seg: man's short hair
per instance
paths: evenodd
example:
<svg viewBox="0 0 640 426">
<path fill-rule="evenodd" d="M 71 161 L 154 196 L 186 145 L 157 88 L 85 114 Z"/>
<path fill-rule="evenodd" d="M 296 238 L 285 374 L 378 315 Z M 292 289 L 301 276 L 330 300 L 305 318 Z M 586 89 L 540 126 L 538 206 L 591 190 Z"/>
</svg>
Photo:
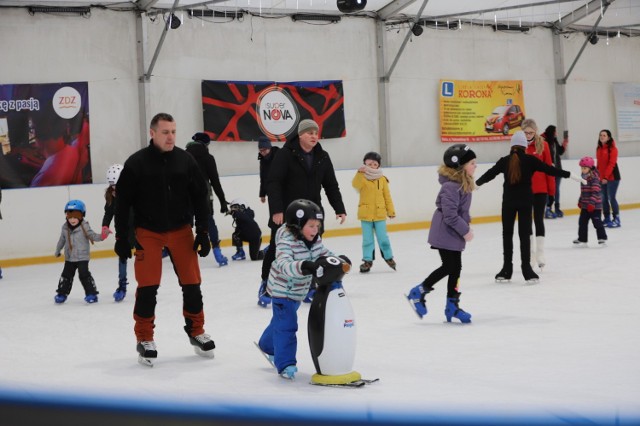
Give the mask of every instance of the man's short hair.
<svg viewBox="0 0 640 426">
<path fill-rule="evenodd" d="M 152 119 L 150 124 L 150 128 L 155 130 L 157 127 L 159 121 L 175 122 L 174 121 L 174 119 L 170 114 L 166 113 L 157 113 Z"/>
</svg>

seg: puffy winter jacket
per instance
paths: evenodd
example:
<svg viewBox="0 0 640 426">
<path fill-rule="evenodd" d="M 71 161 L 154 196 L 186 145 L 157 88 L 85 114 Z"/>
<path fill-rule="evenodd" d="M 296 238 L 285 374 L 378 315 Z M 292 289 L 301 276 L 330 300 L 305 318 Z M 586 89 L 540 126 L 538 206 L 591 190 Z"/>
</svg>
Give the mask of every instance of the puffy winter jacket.
<svg viewBox="0 0 640 426">
<path fill-rule="evenodd" d="M 591 172 L 581 175 L 583 179 L 587 181 L 587 184 L 581 184 L 581 191 L 579 199 L 579 206 L 583 209 L 587 209 L 589 205 L 593 205 L 595 210 L 602 210 L 601 185 L 598 170 L 594 168 Z"/>
<path fill-rule="evenodd" d="M 65 261 L 75 262 L 82 261 L 90 261 L 90 241 L 102 241 L 101 234 L 95 233 L 91 228 L 89 223 L 83 220 L 73 230 L 69 225 L 67 221 L 62 225 L 60 237 L 57 244 L 55 252 L 56 256 L 64 249 Z"/>
<path fill-rule="evenodd" d="M 532 175 L 532 193 L 534 194 L 545 193 L 551 196 L 555 196 L 555 177 L 538 171 Z M 541 154 L 536 154 L 535 142 L 531 142 L 527 147 L 525 153 L 532 155 L 548 165 L 553 166 L 550 149 L 547 141 L 543 141 L 543 150 Z M 555 166 L 559 168 L 561 166 Z"/>
<path fill-rule="evenodd" d="M 368 180 L 364 173 L 357 172 L 352 181 L 352 185 L 360 194 L 358 209 L 358 219 L 362 221 L 379 221 L 384 220 L 388 217 L 395 217 L 395 208 L 390 193 L 388 179 L 384 176 L 374 180 Z"/>
<path fill-rule="evenodd" d="M 441 188 L 436 199 L 436 209 L 433 215 L 430 228 L 428 240 L 429 244 L 435 248 L 456 251 L 463 251 L 466 245 L 463 236 L 469 232 L 470 228 L 471 217 L 469 212 L 472 199 L 472 194 L 463 192 L 459 174 L 454 176 L 452 173 L 448 173 L 450 169 L 446 168 L 440 168 L 445 174 L 439 174 L 439 181 Z"/>
<path fill-rule="evenodd" d="M 310 249 L 305 242 L 293 235 L 286 225 L 282 225 L 278 230 L 276 234 L 276 258 L 272 264 L 268 280 L 268 289 L 272 297 L 277 298 L 286 298 L 298 301 L 302 301 L 307 294 L 312 280 L 312 276 L 302 274 L 301 268 L 304 261 L 314 261 L 320 257 L 333 255 L 334 254 L 324 247 L 320 235 Z"/>
</svg>

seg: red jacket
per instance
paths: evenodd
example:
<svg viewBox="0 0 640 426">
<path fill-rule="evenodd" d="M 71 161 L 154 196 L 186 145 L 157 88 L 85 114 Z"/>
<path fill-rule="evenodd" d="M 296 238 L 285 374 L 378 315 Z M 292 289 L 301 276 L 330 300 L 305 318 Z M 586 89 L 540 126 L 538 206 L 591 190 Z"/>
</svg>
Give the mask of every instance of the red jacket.
<svg viewBox="0 0 640 426">
<path fill-rule="evenodd" d="M 541 172 L 535 172 L 532 177 L 532 190 L 533 194 L 544 193 L 555 197 L 555 177 Z M 552 166 L 553 164 L 548 143 L 543 140 L 543 149 L 542 154 L 536 154 L 535 145 L 535 141 L 529 143 L 526 149 L 526 153 L 534 156 L 548 165 Z"/>
<path fill-rule="evenodd" d="M 618 149 L 614 140 L 612 138 L 609 144 L 602 145 L 599 141 L 596 152 L 596 164 L 601 180 L 606 179 L 607 181 L 614 180 L 613 170 L 617 162 L 618 154 Z"/>
</svg>

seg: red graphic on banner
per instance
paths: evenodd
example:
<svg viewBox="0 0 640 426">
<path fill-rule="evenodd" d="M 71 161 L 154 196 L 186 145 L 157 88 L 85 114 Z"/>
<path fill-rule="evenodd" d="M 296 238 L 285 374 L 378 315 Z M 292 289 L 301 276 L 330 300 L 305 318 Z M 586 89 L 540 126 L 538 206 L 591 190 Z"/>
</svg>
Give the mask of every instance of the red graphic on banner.
<svg viewBox="0 0 640 426">
<path fill-rule="evenodd" d="M 341 82 L 292 82 L 288 83 L 262 82 L 258 83 L 242 82 L 202 81 L 204 121 L 204 129 L 214 141 L 246 141 L 255 140 L 263 134 L 276 141 L 285 141 L 289 135 L 294 134 L 300 120 L 310 118 L 318 123 L 320 138 L 337 138 L 346 136 L 344 116 L 344 100 Z"/>
</svg>

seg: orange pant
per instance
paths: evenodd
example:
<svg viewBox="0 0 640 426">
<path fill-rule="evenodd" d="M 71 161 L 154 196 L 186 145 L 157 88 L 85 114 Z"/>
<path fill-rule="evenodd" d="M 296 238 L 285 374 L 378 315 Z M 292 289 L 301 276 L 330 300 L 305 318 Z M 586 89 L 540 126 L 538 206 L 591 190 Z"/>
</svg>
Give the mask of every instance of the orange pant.
<svg viewBox="0 0 640 426">
<path fill-rule="evenodd" d="M 138 244 L 136 248 L 134 268 L 138 288 L 134 310 L 135 330 L 137 341 L 144 341 L 153 340 L 153 333 L 155 316 L 156 294 L 157 288 L 160 284 L 162 272 L 162 248 L 167 247 L 171 254 L 171 259 L 180 284 L 183 290 L 183 314 L 186 324 L 185 330 L 189 336 L 195 336 L 204 333 L 204 314 L 202 308 L 202 299 L 200 289 L 201 277 L 197 255 L 193 248 L 194 239 L 191 227 L 186 225 L 178 229 L 162 233 L 153 232 L 143 228 L 136 228 L 136 239 Z"/>
</svg>

